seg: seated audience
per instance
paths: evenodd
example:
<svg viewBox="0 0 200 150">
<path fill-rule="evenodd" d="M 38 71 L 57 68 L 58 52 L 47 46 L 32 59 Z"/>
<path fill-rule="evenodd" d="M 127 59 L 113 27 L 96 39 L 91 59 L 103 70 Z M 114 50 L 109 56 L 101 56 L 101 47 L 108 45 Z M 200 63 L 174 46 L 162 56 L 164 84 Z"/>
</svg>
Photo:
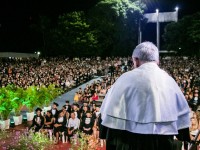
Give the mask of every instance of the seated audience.
<svg viewBox="0 0 200 150">
<path fill-rule="evenodd" d="M 38 108 L 34 111 L 36 111 L 36 115 L 34 116 L 32 124 L 29 129 L 30 131 L 30 129 L 34 131 L 35 132 L 39 132 L 39 130 L 43 127 L 44 123 L 44 118 L 41 114 L 42 110 L 41 108 Z"/>
<path fill-rule="evenodd" d="M 86 113 L 86 117 L 82 120 L 81 126 L 82 130 L 85 134 L 87 134 L 91 135 L 93 133 L 93 129 L 94 121 L 90 112 L 89 111 Z"/>
<path fill-rule="evenodd" d="M 44 118 L 44 124 L 43 129 L 53 129 L 53 121 L 52 112 L 49 110 L 48 110 Z"/>
<path fill-rule="evenodd" d="M 72 117 L 70 118 L 68 123 L 66 135 L 68 136 L 68 140 L 70 140 L 70 136 L 71 138 L 78 130 L 80 125 L 80 121 L 76 116 L 75 118 L 75 114 L 73 111 L 70 116 Z"/>
<path fill-rule="evenodd" d="M 69 100 L 64 101 L 66 102 L 66 105 L 65 106 L 68 113 L 71 113 L 71 107 L 69 103 Z"/>
<path fill-rule="evenodd" d="M 57 118 L 56 119 L 54 126 L 54 136 L 56 137 L 55 144 L 58 144 L 59 140 L 59 135 L 63 132 L 65 131 L 66 123 L 66 118 L 64 116 L 63 110 L 62 112 L 61 110 Z"/>
<path fill-rule="evenodd" d="M 53 118 L 54 118 L 54 123 L 55 121 L 55 120 L 58 116 L 59 112 L 57 107 L 59 106 L 58 103 L 54 102 L 51 110 Z"/>
</svg>

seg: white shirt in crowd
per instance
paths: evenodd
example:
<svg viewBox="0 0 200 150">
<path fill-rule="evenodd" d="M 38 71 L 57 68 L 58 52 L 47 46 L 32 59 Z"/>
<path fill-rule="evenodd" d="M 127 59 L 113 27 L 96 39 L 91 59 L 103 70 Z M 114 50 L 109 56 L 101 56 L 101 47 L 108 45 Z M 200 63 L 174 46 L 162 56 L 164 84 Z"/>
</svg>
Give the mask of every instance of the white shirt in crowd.
<svg viewBox="0 0 200 150">
<path fill-rule="evenodd" d="M 108 92 L 105 98 L 101 107 L 102 120 L 102 124 L 107 127 L 114 129 L 126 130 L 134 133 L 147 134 L 152 134 L 173 135 L 178 134 L 178 130 L 181 129 L 186 128 L 190 126 L 190 121 L 189 116 L 190 110 L 186 100 L 183 94 L 173 78 L 169 76 L 166 72 L 160 69 L 157 64 L 153 62 L 149 62 L 144 64 L 137 68 L 131 71 L 124 73 L 114 84 Z"/>
<path fill-rule="evenodd" d="M 77 129 L 78 129 L 80 124 L 80 120 L 77 118 L 73 118 L 75 119 L 70 118 L 68 124 L 68 128 L 74 127 L 72 128 Z"/>
</svg>

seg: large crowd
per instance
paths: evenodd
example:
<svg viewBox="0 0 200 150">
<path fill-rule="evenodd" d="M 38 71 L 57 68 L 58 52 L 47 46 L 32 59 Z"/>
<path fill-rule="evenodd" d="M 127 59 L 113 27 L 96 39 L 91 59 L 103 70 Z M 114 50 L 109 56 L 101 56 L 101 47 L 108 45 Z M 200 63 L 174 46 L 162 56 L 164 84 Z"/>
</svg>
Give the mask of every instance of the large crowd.
<svg viewBox="0 0 200 150">
<path fill-rule="evenodd" d="M 72 59 L 66 58 L 57 58 L 33 59 L 0 59 L 0 88 L 9 84 L 14 84 L 20 87 L 26 88 L 29 86 L 34 85 L 38 86 L 45 85 L 54 84 L 58 87 L 60 87 L 65 90 L 78 85 L 87 81 L 91 79 L 95 75 L 104 75 L 108 73 L 110 66 L 117 63 L 118 58 L 107 58 L 101 61 L 100 57 L 90 58 L 80 58 L 82 59 L 76 58 Z M 127 59 L 124 58 L 126 63 L 127 63 Z"/>
<path fill-rule="evenodd" d="M 70 100 L 66 100 L 66 105 L 63 106 L 61 110 L 57 109 L 58 104 L 54 103 L 51 110 L 48 111 L 44 117 L 41 114 L 41 109 L 37 109 L 37 114 L 34 119 L 31 127 L 34 127 L 36 132 L 44 129 L 52 132 L 55 136 L 56 142 L 59 142 L 60 133 L 62 133 L 65 141 L 69 140 L 78 130 L 82 131 L 86 134 L 93 135 L 97 138 L 99 137 L 99 125 L 100 121 L 99 114 L 100 105 L 96 103 L 96 102 L 104 97 L 112 84 L 116 81 L 119 76 L 125 72 L 132 70 L 132 62 L 131 57 L 118 57 L 110 58 L 110 57 L 103 59 L 99 57 L 92 58 L 77 58 L 71 59 L 65 58 L 61 58 L 31 59 L 14 60 L 12 59 L 7 60 L 3 59 L 0 62 L 0 86 L 2 87 L 11 84 L 15 84 L 21 87 L 26 88 L 31 85 L 36 85 L 36 86 L 53 84 L 66 90 L 77 85 L 85 82 L 91 79 L 95 76 L 102 76 L 102 80 L 99 80 L 91 84 L 87 84 L 85 89 L 80 89 L 74 94 L 74 104 L 69 104 Z M 200 99 L 199 95 L 200 85 L 200 59 L 196 57 L 162 57 L 160 60 L 160 67 L 173 77 L 178 84 L 185 96 L 191 109 L 191 126 L 190 131 L 192 140 L 197 133 L 198 129 L 200 129 Z"/>
</svg>

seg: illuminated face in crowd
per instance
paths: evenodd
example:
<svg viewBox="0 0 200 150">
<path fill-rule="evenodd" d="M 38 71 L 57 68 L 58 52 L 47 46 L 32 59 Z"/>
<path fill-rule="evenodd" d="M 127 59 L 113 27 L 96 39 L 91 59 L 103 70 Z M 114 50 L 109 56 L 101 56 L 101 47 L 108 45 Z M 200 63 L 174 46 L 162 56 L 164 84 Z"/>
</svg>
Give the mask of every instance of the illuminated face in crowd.
<svg viewBox="0 0 200 150">
<path fill-rule="evenodd" d="M 73 113 L 71 113 L 71 118 L 74 119 L 75 118 L 75 114 Z"/>
<path fill-rule="evenodd" d="M 100 108 L 98 107 L 96 107 L 96 111 L 99 112 L 100 110 Z"/>
<path fill-rule="evenodd" d="M 90 115 L 92 114 L 88 113 L 85 115 L 89 118 L 92 116 Z"/>
<path fill-rule="evenodd" d="M 88 109 L 87 106 L 84 106 L 83 109 L 85 111 L 89 110 Z"/>
<path fill-rule="evenodd" d="M 47 116 L 50 117 L 51 115 L 51 113 L 47 111 Z"/>
<path fill-rule="evenodd" d="M 36 112 L 38 117 L 39 116 L 41 115 L 41 111 L 39 110 Z"/>
<path fill-rule="evenodd" d="M 77 110 L 78 108 L 75 104 L 73 107 L 74 110 Z"/>
<path fill-rule="evenodd" d="M 64 113 L 62 112 L 60 112 L 59 116 L 62 117 L 64 116 Z"/>
<path fill-rule="evenodd" d="M 57 107 L 54 103 L 53 106 L 54 109 L 57 108 Z"/>
</svg>

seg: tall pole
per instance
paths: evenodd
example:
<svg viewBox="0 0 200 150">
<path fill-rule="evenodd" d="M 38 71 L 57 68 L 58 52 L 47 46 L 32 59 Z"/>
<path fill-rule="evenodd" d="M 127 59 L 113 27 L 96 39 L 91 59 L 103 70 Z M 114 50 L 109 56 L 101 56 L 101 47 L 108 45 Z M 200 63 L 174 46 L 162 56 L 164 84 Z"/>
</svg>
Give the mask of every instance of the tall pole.
<svg viewBox="0 0 200 150">
<path fill-rule="evenodd" d="M 139 21 L 138 34 L 138 43 L 139 45 L 142 41 L 142 36 L 141 25 L 141 21 L 139 17 Z"/>
<path fill-rule="evenodd" d="M 141 24 L 141 16 L 139 16 L 138 25 L 138 43 L 139 45 L 142 41 L 142 37 Z M 143 0 L 139 0 L 139 6 L 141 6 L 141 1 Z"/>
<path fill-rule="evenodd" d="M 177 6 L 175 9 L 176 15 L 176 19 L 177 17 L 176 22 L 178 22 L 178 12 L 179 8 Z"/>
<path fill-rule="evenodd" d="M 156 9 L 157 19 L 157 23 L 156 28 L 157 26 L 156 32 L 157 30 L 157 47 L 159 51 L 160 49 L 160 30 L 159 17 L 159 11 L 160 10 Z"/>
</svg>

